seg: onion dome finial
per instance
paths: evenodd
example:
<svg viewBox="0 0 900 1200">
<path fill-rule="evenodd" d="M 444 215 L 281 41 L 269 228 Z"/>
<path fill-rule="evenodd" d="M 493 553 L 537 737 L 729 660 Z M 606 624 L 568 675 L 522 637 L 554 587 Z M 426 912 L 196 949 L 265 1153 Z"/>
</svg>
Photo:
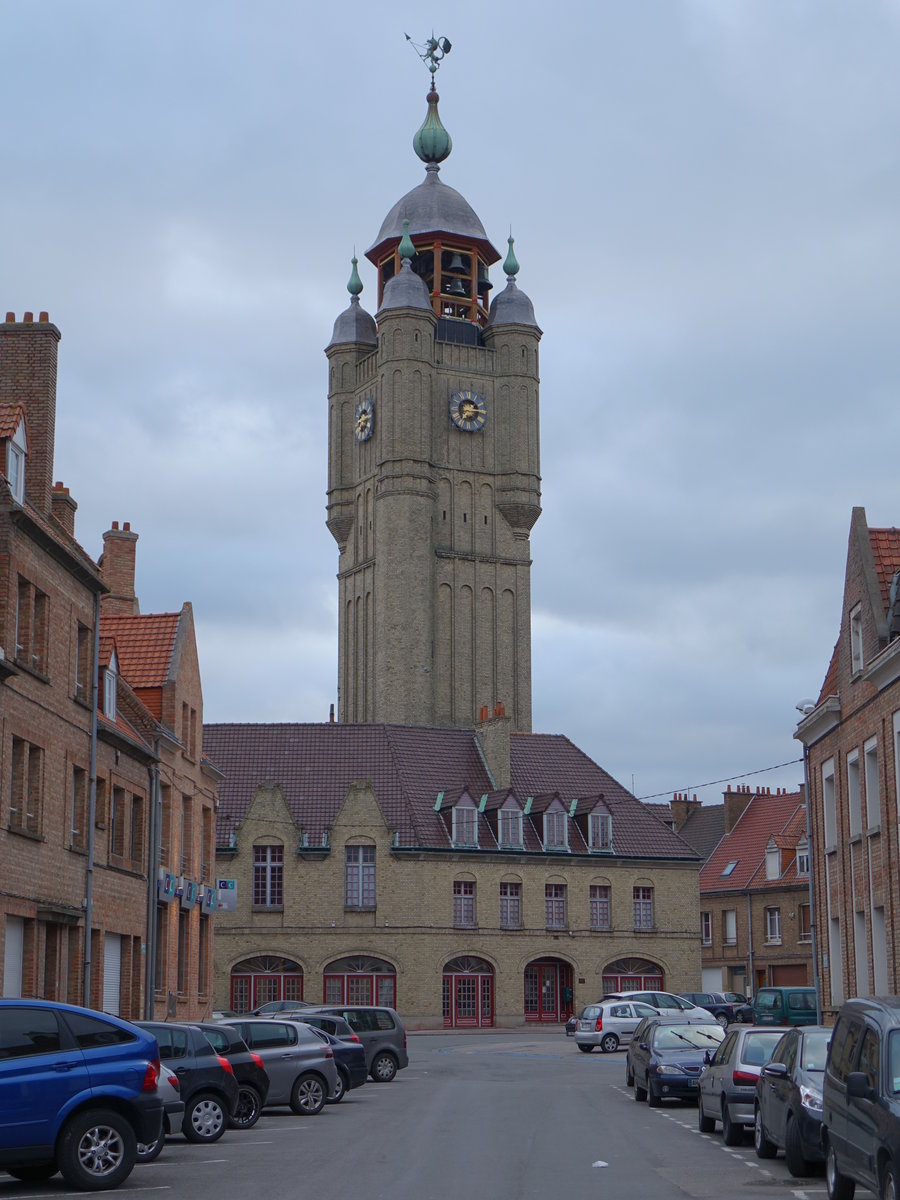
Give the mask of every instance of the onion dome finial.
<svg viewBox="0 0 900 1200">
<path fill-rule="evenodd" d="M 514 239 L 511 233 L 508 239 L 508 252 L 503 264 L 503 269 L 509 281 L 514 280 L 520 268 L 514 252 Z"/>
<path fill-rule="evenodd" d="M 398 251 L 401 258 L 405 260 L 412 260 L 416 253 L 414 244 L 409 234 L 409 220 L 403 219 L 403 235 L 399 244 Z"/>
<path fill-rule="evenodd" d="M 432 81 L 432 86 L 427 96 L 428 108 L 425 120 L 413 138 L 413 147 L 416 154 L 427 166 L 436 167 L 448 157 L 452 149 L 452 139 L 442 123 L 438 111 L 439 96 Z"/>
<path fill-rule="evenodd" d="M 358 260 L 354 253 L 352 260 L 352 271 L 347 286 L 348 292 L 354 297 L 358 297 L 361 293 L 363 289 L 363 285 L 357 269 L 358 265 Z"/>
</svg>

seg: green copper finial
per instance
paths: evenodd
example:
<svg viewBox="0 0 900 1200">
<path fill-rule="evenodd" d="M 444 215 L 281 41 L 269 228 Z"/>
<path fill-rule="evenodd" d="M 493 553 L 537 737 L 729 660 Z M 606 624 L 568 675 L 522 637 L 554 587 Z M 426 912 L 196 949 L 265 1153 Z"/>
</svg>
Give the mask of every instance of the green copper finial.
<svg viewBox="0 0 900 1200">
<path fill-rule="evenodd" d="M 354 253 L 352 260 L 352 270 L 350 278 L 347 285 L 347 289 L 351 296 L 358 297 L 363 289 L 363 284 L 358 273 L 358 260 Z"/>
<path fill-rule="evenodd" d="M 428 165 L 435 165 L 445 160 L 452 150 L 452 139 L 442 124 L 438 110 L 439 96 L 432 81 L 432 87 L 427 96 L 428 108 L 425 120 L 414 136 L 413 145 L 416 155 Z"/>
<path fill-rule="evenodd" d="M 401 258 L 405 260 L 412 260 L 416 252 L 414 244 L 409 234 L 409 224 L 408 220 L 404 219 L 403 224 L 403 236 L 399 245 L 399 253 Z"/>
<path fill-rule="evenodd" d="M 425 63 L 432 76 L 432 89 L 434 85 L 434 76 L 442 60 L 451 50 L 451 44 L 446 37 L 435 38 L 432 30 L 432 36 L 421 46 L 413 42 L 410 36 L 406 33 L 405 38 L 413 47 L 418 55 Z"/>
<path fill-rule="evenodd" d="M 514 237 L 510 234 L 508 241 L 509 249 L 502 268 L 508 278 L 515 278 L 519 270 L 519 265 L 513 250 L 514 242 Z"/>
</svg>

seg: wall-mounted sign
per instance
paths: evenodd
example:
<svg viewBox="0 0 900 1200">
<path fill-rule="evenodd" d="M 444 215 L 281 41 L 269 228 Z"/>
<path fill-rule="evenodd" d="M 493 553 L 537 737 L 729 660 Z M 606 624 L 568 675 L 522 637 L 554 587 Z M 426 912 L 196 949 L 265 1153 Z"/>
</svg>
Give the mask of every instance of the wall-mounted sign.
<svg viewBox="0 0 900 1200">
<path fill-rule="evenodd" d="M 236 911 L 237 893 L 237 881 L 233 879 L 217 879 L 217 909 L 231 912 Z"/>
</svg>

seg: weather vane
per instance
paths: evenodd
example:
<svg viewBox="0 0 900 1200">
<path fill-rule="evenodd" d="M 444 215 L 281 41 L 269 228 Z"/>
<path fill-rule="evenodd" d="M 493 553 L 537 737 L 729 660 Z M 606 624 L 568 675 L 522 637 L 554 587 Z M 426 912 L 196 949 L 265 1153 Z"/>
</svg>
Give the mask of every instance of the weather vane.
<svg viewBox="0 0 900 1200">
<path fill-rule="evenodd" d="M 432 84 L 441 61 L 451 51 L 451 44 L 447 38 L 443 37 L 436 38 L 433 33 L 423 46 L 419 45 L 412 41 L 410 35 L 406 34 L 406 40 L 410 42 L 418 55 L 427 66 L 432 76 Z"/>
</svg>

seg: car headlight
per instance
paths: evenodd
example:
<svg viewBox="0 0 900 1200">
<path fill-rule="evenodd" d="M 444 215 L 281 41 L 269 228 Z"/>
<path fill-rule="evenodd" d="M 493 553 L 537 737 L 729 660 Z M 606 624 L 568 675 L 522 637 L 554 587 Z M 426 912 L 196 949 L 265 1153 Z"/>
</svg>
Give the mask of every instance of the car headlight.
<svg viewBox="0 0 900 1200">
<path fill-rule="evenodd" d="M 677 1064 L 673 1063 L 667 1063 L 663 1062 L 656 1065 L 654 1069 L 658 1075 L 671 1074 L 682 1075 L 686 1074 L 685 1070 Z"/>
<path fill-rule="evenodd" d="M 822 1093 L 817 1090 L 807 1086 L 800 1086 L 800 1094 L 802 1106 L 811 1112 L 818 1113 L 822 1112 L 823 1106 Z"/>
</svg>

